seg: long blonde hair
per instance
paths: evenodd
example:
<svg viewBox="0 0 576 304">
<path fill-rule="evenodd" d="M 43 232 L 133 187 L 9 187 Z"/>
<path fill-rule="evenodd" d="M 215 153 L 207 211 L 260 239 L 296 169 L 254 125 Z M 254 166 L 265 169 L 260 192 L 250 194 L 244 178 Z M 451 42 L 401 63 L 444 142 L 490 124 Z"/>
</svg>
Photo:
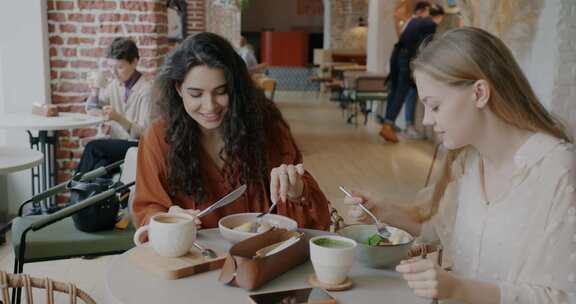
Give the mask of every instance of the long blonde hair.
<svg viewBox="0 0 576 304">
<path fill-rule="evenodd" d="M 535 132 L 542 132 L 567 141 L 571 141 L 562 123 L 548 112 L 539 101 L 525 76 L 510 51 L 502 41 L 493 35 L 481 29 L 470 27 L 461 27 L 437 34 L 422 44 L 416 57 L 411 63 L 412 71 L 423 72 L 437 80 L 448 85 L 460 87 L 469 86 L 481 79 L 487 81 L 491 89 L 491 95 L 489 103 L 489 109 L 504 121 L 518 128 Z M 436 184 L 427 214 L 420 213 L 418 219 L 424 222 L 436 213 L 447 186 L 451 180 L 452 164 L 457 157 L 465 148 L 448 151 L 441 170 L 440 177 Z"/>
</svg>

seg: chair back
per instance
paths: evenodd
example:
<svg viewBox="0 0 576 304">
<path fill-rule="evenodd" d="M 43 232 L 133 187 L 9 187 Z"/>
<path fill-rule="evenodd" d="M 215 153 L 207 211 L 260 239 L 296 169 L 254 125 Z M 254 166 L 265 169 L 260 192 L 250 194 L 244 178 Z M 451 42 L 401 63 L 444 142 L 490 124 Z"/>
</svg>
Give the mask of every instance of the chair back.
<svg viewBox="0 0 576 304">
<path fill-rule="evenodd" d="M 124 165 L 121 176 L 120 181 L 125 184 L 135 181 L 136 177 L 137 162 L 138 152 L 138 147 L 132 147 L 127 150 L 124 161 Z M 135 184 L 131 189 L 128 203 L 130 215 L 134 214 L 133 213 L 132 205 L 134 197 L 135 189 Z"/>
<path fill-rule="evenodd" d="M 44 303 L 51 304 L 55 303 L 54 295 L 54 291 L 69 294 L 69 304 L 77 304 L 77 299 L 81 299 L 85 304 L 94 304 L 97 302 L 85 292 L 77 287 L 72 283 L 65 283 L 54 281 L 48 278 L 35 278 L 25 274 L 10 274 L 4 271 L 0 271 L 0 288 L 2 295 L 2 299 L 3 303 L 11 303 L 9 290 L 10 288 L 14 289 L 23 288 L 24 296 L 26 299 L 26 303 L 32 304 L 34 299 L 33 294 L 38 294 L 38 292 L 33 292 L 33 289 L 44 289 L 46 297 L 44 301 L 39 301 L 39 303 Z"/>
<path fill-rule="evenodd" d="M 358 76 L 355 80 L 355 89 L 357 93 L 367 93 L 386 92 L 387 88 L 386 77 L 382 76 Z"/>
</svg>

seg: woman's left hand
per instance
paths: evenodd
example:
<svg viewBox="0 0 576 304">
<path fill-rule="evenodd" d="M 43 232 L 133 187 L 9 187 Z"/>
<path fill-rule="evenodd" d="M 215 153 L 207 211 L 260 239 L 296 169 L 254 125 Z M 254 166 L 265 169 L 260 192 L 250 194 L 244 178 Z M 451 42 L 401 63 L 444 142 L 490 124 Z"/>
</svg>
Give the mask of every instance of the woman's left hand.
<svg viewBox="0 0 576 304">
<path fill-rule="evenodd" d="M 271 170 L 270 177 L 270 190 L 272 203 L 275 203 L 279 201 L 285 202 L 289 199 L 294 200 L 299 199 L 302 195 L 304 186 L 302 178 L 305 172 L 304 168 L 302 164 L 294 165 L 290 165 L 282 164 L 282 165 Z"/>
<path fill-rule="evenodd" d="M 413 289 L 415 294 L 418 296 L 426 298 L 442 300 L 447 299 L 452 299 L 456 293 L 459 285 L 459 279 L 448 272 L 440 268 L 437 264 L 430 260 L 418 257 L 402 261 L 401 264 L 396 267 L 396 271 L 403 274 L 403 278 L 407 281 L 409 287 Z"/>
</svg>

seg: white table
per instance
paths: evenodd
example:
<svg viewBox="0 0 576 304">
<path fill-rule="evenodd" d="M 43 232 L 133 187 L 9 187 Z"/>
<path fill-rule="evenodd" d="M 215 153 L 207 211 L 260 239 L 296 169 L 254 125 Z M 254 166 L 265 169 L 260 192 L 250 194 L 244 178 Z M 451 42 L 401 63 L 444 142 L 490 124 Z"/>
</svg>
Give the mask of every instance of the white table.
<svg viewBox="0 0 576 304">
<path fill-rule="evenodd" d="M 59 116 L 53 117 L 48 117 L 25 113 L 21 114 L 7 114 L 0 117 L 0 128 L 11 129 L 16 129 L 35 130 L 46 131 L 61 130 L 87 127 L 99 124 L 103 122 L 103 117 L 93 116 L 81 113 L 59 113 Z"/>
<path fill-rule="evenodd" d="M 7 174 L 27 169 L 38 166 L 42 162 L 44 158 L 43 154 L 35 150 L 27 148 L 7 146 L 0 146 L 0 175 Z M 5 233 L 10 227 L 10 219 L 7 214 L 0 214 L 0 244 L 4 243 L 5 239 Z"/>
<path fill-rule="evenodd" d="M 58 143 L 57 133 L 52 134 L 48 134 L 49 131 L 63 130 L 87 127 L 97 125 L 103 122 L 103 118 L 80 113 L 61 113 L 55 117 L 48 117 L 25 113 L 20 113 L 16 114 L 7 114 L 0 117 L 0 128 L 5 129 L 17 129 L 26 130 L 29 136 L 30 146 L 41 152 L 44 156 L 44 162 L 38 171 L 32 170 L 32 186 L 33 196 L 37 192 L 42 192 L 55 185 L 55 179 L 56 175 L 55 168 L 55 147 Z M 52 198 L 44 202 L 44 211 L 50 212 L 56 210 L 55 200 Z M 33 211 L 37 214 L 40 210 L 40 206 L 35 205 Z M 30 130 L 38 130 L 38 135 L 34 136 Z"/>
<path fill-rule="evenodd" d="M 220 270 L 197 274 L 192 276 L 176 280 L 166 280 L 159 277 L 138 267 L 129 257 L 130 251 L 116 257 L 108 264 L 105 275 L 106 303 L 123 304 L 135 303 L 144 304 L 170 303 L 175 304 L 206 303 L 249 303 L 248 295 L 254 293 L 310 287 L 307 281 L 307 276 L 313 272 L 310 262 L 297 267 L 268 283 L 256 291 L 249 292 L 239 288 L 227 286 L 218 281 Z M 398 274 L 393 271 L 366 268 L 358 263 L 354 263 L 350 276 L 354 282 L 354 287 L 348 291 L 334 292 L 329 292 L 340 303 L 378 303 L 427 304 L 431 301 L 416 297 Z M 208 229 L 199 231 L 199 241 L 210 248 L 227 250 L 230 246 L 228 242 L 222 239 L 217 229 Z M 303 229 L 309 235 L 327 234 L 327 232 Z"/>
<path fill-rule="evenodd" d="M 42 162 L 44 157 L 42 153 L 38 151 L 27 148 L 16 147 L 8 146 L 0 146 L 0 174 L 6 174 L 23 170 L 38 166 Z"/>
</svg>

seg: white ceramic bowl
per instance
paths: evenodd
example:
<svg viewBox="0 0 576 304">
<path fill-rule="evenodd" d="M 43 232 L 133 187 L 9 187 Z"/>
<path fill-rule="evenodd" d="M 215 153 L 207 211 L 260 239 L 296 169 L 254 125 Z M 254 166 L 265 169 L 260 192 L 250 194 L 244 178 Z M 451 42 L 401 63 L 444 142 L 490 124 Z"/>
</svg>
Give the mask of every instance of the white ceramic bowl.
<svg viewBox="0 0 576 304">
<path fill-rule="evenodd" d="M 396 233 L 397 230 L 402 231 L 410 238 L 403 243 L 394 245 L 376 246 L 370 246 L 367 244 L 368 238 L 377 232 L 375 225 L 366 225 L 358 224 L 348 226 L 338 231 L 338 234 L 355 240 L 358 244 L 357 249 L 356 259 L 364 265 L 373 268 L 388 268 L 393 267 L 406 258 L 414 240 L 408 233 L 398 228 L 387 226 L 388 230 L 392 233 Z"/>
<path fill-rule="evenodd" d="M 261 213 L 239 213 L 226 216 L 220 219 L 218 223 L 220 234 L 227 240 L 233 243 L 236 243 L 261 233 L 253 233 L 234 230 L 232 229 L 247 222 L 253 222 L 256 220 L 256 216 Z M 268 223 L 277 227 L 293 231 L 298 228 L 297 222 L 294 220 L 285 216 L 273 214 L 263 216 L 262 223 Z"/>
</svg>

